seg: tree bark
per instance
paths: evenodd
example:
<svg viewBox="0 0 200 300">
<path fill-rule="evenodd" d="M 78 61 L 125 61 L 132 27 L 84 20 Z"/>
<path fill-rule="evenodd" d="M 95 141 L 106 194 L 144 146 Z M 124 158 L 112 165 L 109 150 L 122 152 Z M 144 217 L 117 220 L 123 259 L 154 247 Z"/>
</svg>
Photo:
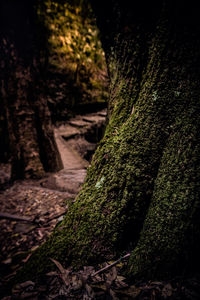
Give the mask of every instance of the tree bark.
<svg viewBox="0 0 200 300">
<path fill-rule="evenodd" d="M 17 2 L 11 0 L 7 1 L 1 1 L 1 5 L 0 9 L 1 13 L 0 50 L 1 55 L 0 58 L 1 70 L 0 74 L 1 86 L 1 98 L 0 105 L 4 112 L 4 116 L 5 128 L 8 132 L 4 136 L 8 135 L 9 145 L 9 150 L 12 166 L 12 179 L 25 178 L 37 178 L 43 176 L 46 171 L 56 171 L 62 168 L 62 163 L 54 138 L 50 114 L 48 110 L 46 99 L 41 94 L 41 89 L 42 80 L 41 75 L 40 48 L 36 34 L 36 18 L 34 12 L 34 1 L 27 2 L 22 0 Z"/>
<path fill-rule="evenodd" d="M 109 14 L 103 20 L 103 13 L 108 5 L 106 1 L 101 2 L 102 8 L 94 1 L 93 2 L 101 30 L 104 35 L 103 42 L 106 53 L 110 79 L 109 122 L 105 135 L 94 156 L 84 185 L 75 202 L 70 208 L 63 222 L 56 229 L 49 239 L 30 259 L 29 264 L 25 266 L 23 273 L 30 274 L 31 269 L 41 272 L 51 264 L 46 256 L 55 258 L 67 265 L 79 266 L 95 263 L 119 255 L 123 251 L 132 250 L 128 271 L 129 276 L 146 279 L 164 278 L 197 270 L 199 265 L 199 248 L 198 243 L 200 236 L 199 224 L 200 216 L 200 141 L 199 134 L 200 118 L 199 114 L 200 106 L 200 36 L 198 20 L 195 7 L 188 7 L 180 1 L 159 1 L 163 6 L 155 2 L 156 6 L 150 8 L 149 1 L 142 1 L 144 11 L 139 4 L 132 10 L 127 1 L 114 1 L 119 6 L 115 9 L 109 7 Z M 190 8 L 190 17 L 184 18 Z M 118 19 L 114 18 L 116 12 L 120 13 Z M 109 21 L 112 26 L 107 29 Z"/>
</svg>

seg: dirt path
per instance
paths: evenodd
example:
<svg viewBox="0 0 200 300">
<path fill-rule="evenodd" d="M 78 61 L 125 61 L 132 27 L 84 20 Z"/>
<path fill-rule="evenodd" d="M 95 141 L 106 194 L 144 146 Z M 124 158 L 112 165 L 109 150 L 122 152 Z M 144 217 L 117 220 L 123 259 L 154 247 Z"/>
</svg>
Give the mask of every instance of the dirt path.
<svg viewBox="0 0 200 300">
<path fill-rule="evenodd" d="M 0 257 L 0 277 L 3 277 L 0 281 L 0 286 L 18 269 L 23 260 L 28 258 L 27 251 L 36 249 L 40 244 L 44 242 L 58 222 L 62 220 L 63 216 L 67 211 L 69 201 L 74 201 L 84 181 L 86 174 L 86 169 L 89 164 L 91 153 L 96 149 L 96 144 L 105 125 L 106 110 L 100 112 L 76 117 L 68 121 L 67 123 L 55 128 L 55 138 L 63 161 L 64 169 L 56 173 L 47 174 L 46 177 L 40 180 L 29 180 L 17 181 L 11 186 L 7 186 L 7 188 L 0 191 L 0 212 L 12 214 L 27 217 L 33 221 L 37 221 L 37 223 L 31 222 L 25 222 L 0 218 L 0 226 L 1 230 L 0 239 L 0 246 L 1 250 Z M 6 182 L 9 179 L 10 165 L 0 165 L 0 186 L 6 186 Z"/>
<path fill-rule="evenodd" d="M 70 148 L 67 144 L 59 133 L 56 133 L 55 135 L 58 148 L 61 155 L 61 157 L 63 164 L 65 170 L 74 169 L 82 169 L 86 167 L 87 167 L 88 163 L 75 151 Z"/>
</svg>

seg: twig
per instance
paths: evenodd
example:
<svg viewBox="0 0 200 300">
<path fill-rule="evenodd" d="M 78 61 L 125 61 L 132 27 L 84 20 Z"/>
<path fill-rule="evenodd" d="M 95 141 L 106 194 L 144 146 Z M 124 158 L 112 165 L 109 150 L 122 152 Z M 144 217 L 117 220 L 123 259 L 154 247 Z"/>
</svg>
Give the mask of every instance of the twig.
<svg viewBox="0 0 200 300">
<path fill-rule="evenodd" d="M 27 217 L 15 215 L 7 213 L 4 213 L 0 212 L 0 219 L 10 219 L 14 220 L 23 221 L 27 222 L 34 223 L 34 221 Z"/>
<path fill-rule="evenodd" d="M 114 266 L 119 263 L 123 260 L 128 258 L 129 256 L 130 258 L 130 253 L 129 253 L 124 256 L 120 258 L 111 264 L 97 271 L 90 276 L 93 277 L 110 269 Z"/>
<path fill-rule="evenodd" d="M 0 212 L 0 219 L 9 219 L 19 221 L 23 221 L 33 223 L 39 224 L 40 222 L 36 219 L 38 218 L 36 215 L 34 219 L 30 219 L 29 217 L 21 216 L 13 214 L 6 213 Z M 56 219 L 66 214 L 66 210 L 65 212 L 63 212 L 57 215 L 55 215 L 49 218 L 45 223 L 48 223 L 54 219 Z"/>
</svg>

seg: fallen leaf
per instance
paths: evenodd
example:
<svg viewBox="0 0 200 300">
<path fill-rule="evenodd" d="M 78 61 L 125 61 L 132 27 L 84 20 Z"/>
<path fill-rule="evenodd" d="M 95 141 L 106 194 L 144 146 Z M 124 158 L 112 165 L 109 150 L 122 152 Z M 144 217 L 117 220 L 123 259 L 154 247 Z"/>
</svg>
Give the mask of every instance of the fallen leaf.
<svg viewBox="0 0 200 300">
<path fill-rule="evenodd" d="M 24 259 L 23 258 L 22 262 L 26 263 L 32 255 L 32 253 L 29 253 L 31 254 L 27 254 L 29 255 Z"/>
<path fill-rule="evenodd" d="M 46 273 L 46 276 L 57 276 L 59 274 L 55 271 L 51 271 L 51 272 Z"/>
<path fill-rule="evenodd" d="M 112 298 L 112 300 L 119 300 L 119 299 L 116 294 L 111 288 L 109 291 L 109 292 Z"/>
<path fill-rule="evenodd" d="M 40 246 L 38 245 L 34 246 L 31 248 L 31 251 L 34 251 Z"/>
<path fill-rule="evenodd" d="M 90 299 L 94 299 L 95 295 L 95 294 L 91 286 L 87 284 L 85 286 L 88 296 L 92 298 Z"/>
<path fill-rule="evenodd" d="M 121 290 L 118 290 L 118 294 L 132 297 L 133 299 L 137 297 L 141 292 L 141 288 L 136 288 L 136 286 L 132 285 L 134 286 L 130 286 L 129 288 Z"/>
<path fill-rule="evenodd" d="M 22 283 L 21 284 L 20 282 L 19 287 L 23 289 L 29 287 L 29 286 L 33 286 L 34 287 L 35 286 L 35 282 L 31 281 L 27 281 Z"/>
<path fill-rule="evenodd" d="M 173 290 L 173 289 L 170 283 L 169 283 L 165 285 L 162 290 L 162 296 L 165 298 L 163 299 L 167 299 L 167 298 L 172 296 Z"/>
<path fill-rule="evenodd" d="M 1 262 L 4 264 L 11 264 L 12 260 L 12 258 L 9 258 L 3 261 Z"/>
<path fill-rule="evenodd" d="M 61 278 L 66 286 L 69 286 L 70 282 L 70 278 L 69 277 L 70 271 L 64 268 L 63 267 L 57 260 L 50 258 L 51 261 L 56 265 L 59 270 L 61 274 Z"/>
</svg>

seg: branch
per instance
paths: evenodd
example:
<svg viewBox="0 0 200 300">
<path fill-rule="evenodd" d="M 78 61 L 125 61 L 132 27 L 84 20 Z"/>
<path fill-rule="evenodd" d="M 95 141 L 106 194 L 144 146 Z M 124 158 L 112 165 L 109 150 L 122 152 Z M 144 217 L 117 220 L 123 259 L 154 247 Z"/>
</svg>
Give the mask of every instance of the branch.
<svg viewBox="0 0 200 300">
<path fill-rule="evenodd" d="M 130 258 L 130 253 L 129 253 L 124 256 L 120 258 L 111 264 L 107 266 L 92 274 L 91 277 L 93 277 L 104 272 L 105 271 L 109 270 L 110 269 L 114 266 L 119 263 L 123 260 L 128 258 L 129 256 Z"/>
<path fill-rule="evenodd" d="M 4 213 L 0 212 L 0 219 L 9 219 L 23 221 L 32 223 L 36 223 L 34 221 L 27 217 L 15 215 L 14 214 Z"/>
</svg>

